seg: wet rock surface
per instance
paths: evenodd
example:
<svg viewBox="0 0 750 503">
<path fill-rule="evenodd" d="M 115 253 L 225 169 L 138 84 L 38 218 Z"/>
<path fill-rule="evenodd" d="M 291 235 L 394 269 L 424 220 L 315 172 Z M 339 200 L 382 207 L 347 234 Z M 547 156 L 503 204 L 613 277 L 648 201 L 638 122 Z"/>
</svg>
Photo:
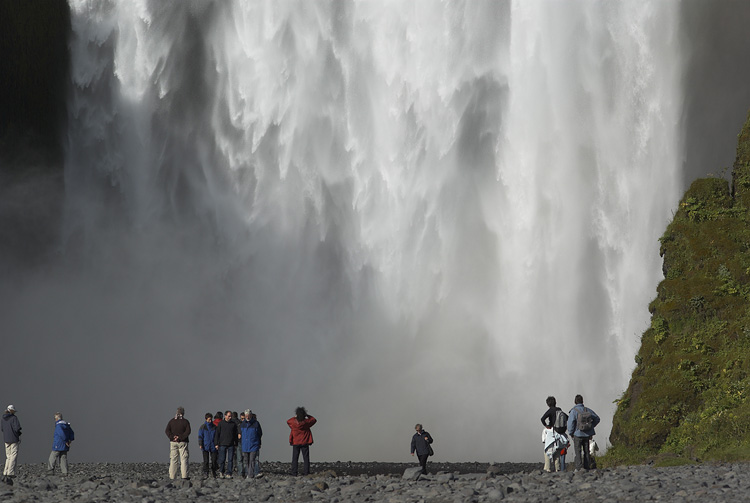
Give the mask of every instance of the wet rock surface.
<svg viewBox="0 0 750 503">
<path fill-rule="evenodd" d="M 490 465 L 481 463 L 429 463 L 430 473 L 411 480 L 403 478 L 404 471 L 415 465 L 408 463 L 314 463 L 312 475 L 296 477 L 287 476 L 289 465 L 285 463 L 264 462 L 262 478 L 203 479 L 199 464 L 192 464 L 190 480 L 169 480 L 167 465 L 158 463 L 73 464 L 69 476 L 49 475 L 44 464 L 21 465 L 12 486 L 0 482 L 0 502 L 116 502 L 153 503 L 173 501 L 207 501 L 236 502 L 243 501 L 302 502 L 311 501 L 354 502 L 366 501 L 395 503 L 420 501 L 433 503 L 511 501 L 637 501 L 652 500 L 675 501 L 744 501 L 750 487 L 750 464 L 723 464 L 657 468 L 645 465 L 583 472 L 543 473 L 539 464 L 521 463 L 503 463 Z"/>
</svg>

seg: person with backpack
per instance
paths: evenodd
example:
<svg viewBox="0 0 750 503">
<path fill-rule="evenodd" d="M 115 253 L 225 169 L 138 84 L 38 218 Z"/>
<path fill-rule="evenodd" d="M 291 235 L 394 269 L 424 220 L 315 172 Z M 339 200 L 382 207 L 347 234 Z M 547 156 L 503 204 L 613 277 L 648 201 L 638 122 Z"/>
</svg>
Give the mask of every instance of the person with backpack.
<svg viewBox="0 0 750 503">
<path fill-rule="evenodd" d="M 569 442 L 566 434 L 567 428 L 568 415 L 563 412 L 561 408 L 557 407 L 555 397 L 549 396 L 546 400 L 548 409 L 540 419 L 545 428 L 543 432 L 543 442 L 545 445 L 545 452 L 544 456 L 545 460 L 544 470 L 548 472 L 552 471 L 552 467 L 550 463 L 550 457 L 547 452 L 551 442 L 557 445 L 563 445 L 562 449 L 553 456 L 555 462 L 554 467 L 556 471 L 565 471 L 565 447 Z M 554 430 L 558 435 L 556 436 L 545 430 Z M 564 439 L 557 439 L 560 435 Z"/>
<path fill-rule="evenodd" d="M 600 420 L 599 416 L 591 409 L 584 406 L 583 402 L 583 398 L 580 394 L 575 396 L 575 406 L 570 410 L 567 427 L 569 435 L 573 437 L 573 441 L 575 453 L 575 470 L 586 469 L 592 468 L 590 456 L 590 440 L 595 434 L 594 428 L 599 424 Z"/>
</svg>

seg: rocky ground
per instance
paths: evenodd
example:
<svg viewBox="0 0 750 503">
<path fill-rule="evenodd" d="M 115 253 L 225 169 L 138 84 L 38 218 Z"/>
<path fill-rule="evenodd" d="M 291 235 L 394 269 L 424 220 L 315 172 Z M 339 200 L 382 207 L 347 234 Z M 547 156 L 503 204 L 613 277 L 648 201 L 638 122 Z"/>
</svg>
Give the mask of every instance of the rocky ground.
<svg viewBox="0 0 750 503">
<path fill-rule="evenodd" d="M 267 462 L 263 466 L 264 476 L 259 479 L 203 480 L 197 464 L 191 465 L 192 479 L 171 481 L 167 476 L 167 465 L 158 463 L 100 464 L 74 464 L 68 477 L 47 475 L 45 464 L 21 465 L 13 485 L 0 484 L 0 502 L 112 502 L 155 503 L 173 501 L 253 502 L 258 501 L 281 502 L 313 501 L 348 502 L 431 502 L 435 503 L 509 501 L 633 501 L 652 500 L 675 501 L 745 501 L 750 493 L 750 464 L 702 465 L 662 468 L 645 465 L 583 472 L 543 473 L 540 464 L 508 463 L 493 464 L 471 463 L 431 463 L 431 474 L 422 477 L 411 463 L 314 463 L 314 474 L 306 477 L 287 476 L 288 464 Z"/>
</svg>

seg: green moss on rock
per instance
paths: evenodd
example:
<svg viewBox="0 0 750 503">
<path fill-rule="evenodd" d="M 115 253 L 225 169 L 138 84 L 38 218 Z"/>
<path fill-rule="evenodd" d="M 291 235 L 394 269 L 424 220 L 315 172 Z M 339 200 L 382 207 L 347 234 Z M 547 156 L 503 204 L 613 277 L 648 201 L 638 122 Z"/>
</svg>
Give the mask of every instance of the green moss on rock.
<svg viewBox="0 0 750 503">
<path fill-rule="evenodd" d="M 657 288 L 657 298 L 648 306 L 652 316 L 651 326 L 644 332 L 629 386 L 618 403 L 610 439 L 616 457 L 627 451 L 640 453 L 640 457 L 658 454 L 668 454 L 689 459 L 750 459 L 750 267 L 750 165 L 750 115 L 740 134 L 731 188 L 725 180 L 718 178 L 699 179 L 692 184 L 680 202 L 678 210 L 661 239 L 664 279 Z"/>
</svg>

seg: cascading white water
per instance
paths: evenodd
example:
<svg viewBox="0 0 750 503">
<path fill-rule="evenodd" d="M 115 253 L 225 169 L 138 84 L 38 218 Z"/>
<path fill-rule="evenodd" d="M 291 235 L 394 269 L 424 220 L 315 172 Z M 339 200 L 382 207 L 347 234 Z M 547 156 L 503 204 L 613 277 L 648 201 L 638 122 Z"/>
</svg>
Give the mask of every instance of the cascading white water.
<svg viewBox="0 0 750 503">
<path fill-rule="evenodd" d="M 69 144 L 66 168 L 66 254 L 81 258 L 70 331 L 120 355 L 108 361 L 129 378 L 107 378 L 123 402 L 152 409 L 185 405 L 195 422 L 207 411 L 253 407 L 265 427 L 265 459 L 286 459 L 284 421 L 300 403 L 319 418 L 314 458 L 404 460 L 413 424 L 421 421 L 436 439 L 437 458 L 445 460 L 538 460 L 538 422 L 550 393 L 566 408 L 578 392 L 604 417 L 599 436 L 608 435 L 613 401 L 625 387 L 661 268 L 657 241 L 678 198 L 680 72 L 674 4 L 656 3 L 454 2 L 92 2 L 74 0 Z M 135 459 L 161 456 L 161 447 L 134 446 L 123 455 Z M 148 438 L 154 424 L 136 426 Z"/>
</svg>

